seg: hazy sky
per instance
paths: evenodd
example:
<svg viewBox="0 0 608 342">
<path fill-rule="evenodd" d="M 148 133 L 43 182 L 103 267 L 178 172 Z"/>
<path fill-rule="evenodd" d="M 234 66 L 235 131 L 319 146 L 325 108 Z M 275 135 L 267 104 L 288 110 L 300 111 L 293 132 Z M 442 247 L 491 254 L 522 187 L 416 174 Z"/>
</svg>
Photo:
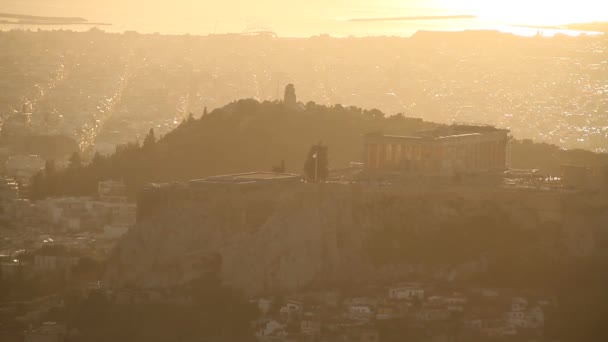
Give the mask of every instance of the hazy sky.
<svg viewBox="0 0 608 342">
<path fill-rule="evenodd" d="M 523 23 L 530 25 L 569 23 L 585 21 L 608 20 L 608 1 L 602 0 L 437 0 L 438 6 L 444 7 L 461 9 L 486 18 Z"/>
<path fill-rule="evenodd" d="M 134 29 L 144 31 L 157 30 L 161 32 L 182 31 L 191 31 L 197 33 L 238 31 L 249 25 L 262 25 L 275 28 L 280 32 L 295 31 L 299 28 L 305 27 L 307 32 L 315 32 L 315 25 L 326 26 L 331 22 L 353 17 L 397 16 L 456 13 L 477 15 L 484 20 L 491 20 L 507 24 L 540 25 L 602 20 L 608 21 L 608 1 L 604 0 L 426 0 L 304 0 L 300 1 L 286 0 L 148 0 L 0 0 L 0 11 L 44 15 L 69 16 L 82 16 L 91 20 L 112 22 L 117 28 Z M 320 26 L 318 31 L 324 30 Z"/>
</svg>

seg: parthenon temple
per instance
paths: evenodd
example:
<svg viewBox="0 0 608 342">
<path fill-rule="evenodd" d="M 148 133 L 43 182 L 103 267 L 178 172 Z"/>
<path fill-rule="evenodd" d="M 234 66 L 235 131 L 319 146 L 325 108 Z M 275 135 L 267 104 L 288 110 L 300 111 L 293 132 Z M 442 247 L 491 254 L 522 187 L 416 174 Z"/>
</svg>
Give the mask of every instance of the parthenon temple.
<svg viewBox="0 0 608 342">
<path fill-rule="evenodd" d="M 491 126 L 453 125 L 430 131 L 419 132 L 411 136 L 387 135 L 380 133 L 371 133 L 364 136 L 364 168 L 370 174 L 407 174 L 430 175 L 450 175 L 458 173 L 476 173 L 496 171 L 503 171 L 507 169 L 508 157 L 509 130 L 495 128 Z"/>
</svg>

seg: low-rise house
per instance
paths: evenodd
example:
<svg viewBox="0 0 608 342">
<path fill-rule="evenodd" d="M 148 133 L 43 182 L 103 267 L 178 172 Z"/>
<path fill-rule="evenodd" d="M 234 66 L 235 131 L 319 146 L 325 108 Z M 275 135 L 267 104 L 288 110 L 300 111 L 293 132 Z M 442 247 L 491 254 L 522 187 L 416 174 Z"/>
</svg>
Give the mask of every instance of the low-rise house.
<svg viewBox="0 0 608 342">
<path fill-rule="evenodd" d="M 339 307 L 341 299 L 339 292 L 335 291 L 328 291 L 323 293 L 320 297 L 320 301 L 326 306 L 335 308 Z"/>
<path fill-rule="evenodd" d="M 259 311 L 261 315 L 266 315 L 269 311 L 271 307 L 273 301 L 271 299 L 265 298 L 260 298 L 254 303 L 257 305 L 258 311 Z"/>
<path fill-rule="evenodd" d="M 135 304 L 158 303 L 168 303 L 177 304 L 177 298 L 169 296 L 168 294 L 161 290 L 157 290 L 149 289 L 146 290 L 142 289 L 133 289 L 123 288 L 112 292 L 112 297 L 113 301 L 117 304 Z"/>
<path fill-rule="evenodd" d="M 450 317 L 450 312 L 446 309 L 440 308 L 426 307 L 428 308 L 423 308 L 418 311 L 415 315 L 416 319 L 420 321 L 427 322 L 444 320 Z"/>
<path fill-rule="evenodd" d="M 55 322 L 45 322 L 40 326 L 36 328 L 29 329 L 24 332 L 24 342 L 63 342 L 67 335 L 67 330 L 65 326 L 66 325 L 58 324 Z"/>
<path fill-rule="evenodd" d="M 505 314 L 505 316 L 506 320 L 510 326 L 517 328 L 522 328 L 526 327 L 526 325 L 525 312 L 521 311 L 510 311 Z"/>
<path fill-rule="evenodd" d="M 401 286 L 393 287 L 388 290 L 388 295 L 390 299 L 397 300 L 403 300 L 424 299 L 424 290 L 421 286 L 417 285 L 405 285 Z"/>
<path fill-rule="evenodd" d="M 397 318 L 400 316 L 399 309 L 393 306 L 384 305 L 380 305 L 382 306 L 377 307 L 376 314 L 376 320 L 389 320 Z"/>
<path fill-rule="evenodd" d="M 282 307 L 280 309 L 280 315 L 284 318 L 290 318 L 301 313 L 303 309 L 303 303 L 299 301 L 295 300 L 288 300 L 286 304 Z"/>
<path fill-rule="evenodd" d="M 352 329 L 368 324 L 359 320 L 355 320 L 345 317 L 335 316 L 327 320 L 324 320 L 323 323 L 324 334 L 327 332 L 335 334 L 340 334 L 347 331 L 351 331 Z"/>
<path fill-rule="evenodd" d="M 516 304 L 515 301 L 512 305 L 511 310 L 505 313 L 505 319 L 508 324 L 512 327 L 517 329 L 528 328 L 538 328 L 544 326 L 544 314 L 542 309 L 537 306 L 533 308 L 529 308 L 523 305 L 524 301 L 518 301 Z"/>
<path fill-rule="evenodd" d="M 380 341 L 380 336 L 378 331 L 370 327 L 362 327 L 353 329 L 350 333 L 350 337 L 349 341 L 366 342 L 376 342 Z"/>
<path fill-rule="evenodd" d="M 98 183 L 98 195 L 100 199 L 108 201 L 122 201 L 124 198 L 126 201 L 126 186 L 123 181 L 115 181 L 110 180 L 106 181 L 102 181 Z"/>
<path fill-rule="evenodd" d="M 445 298 L 437 295 L 433 295 L 426 298 L 426 303 L 424 303 L 428 306 L 435 306 L 435 307 L 439 306 L 443 306 L 445 303 Z"/>
<path fill-rule="evenodd" d="M 480 294 L 482 297 L 489 298 L 496 298 L 500 296 L 499 292 L 497 290 L 491 289 L 482 289 L 480 290 Z"/>
<path fill-rule="evenodd" d="M 374 318 L 374 312 L 372 307 L 368 305 L 349 305 L 348 310 L 349 315 L 352 319 L 365 320 L 370 320 L 373 316 Z"/>
<path fill-rule="evenodd" d="M 464 324 L 467 328 L 477 332 L 485 336 L 492 337 L 501 337 L 512 336 L 517 334 L 517 330 L 510 326 L 506 320 L 499 318 L 491 317 L 487 317 L 475 316 L 473 317 L 469 317 L 464 320 Z"/>
<path fill-rule="evenodd" d="M 539 328 L 543 326 L 544 326 L 544 313 L 541 307 L 540 306 L 536 306 L 536 307 L 529 309 L 526 313 L 527 328 Z"/>
<path fill-rule="evenodd" d="M 0 262 L 0 279 L 4 279 L 4 280 L 13 278 L 20 274 L 23 271 L 24 267 L 20 261 L 16 259 L 12 260 L 7 260 Z"/>
<path fill-rule="evenodd" d="M 136 213 L 136 205 L 125 201 L 115 202 L 100 201 L 87 197 L 63 197 L 61 198 L 53 198 L 35 202 L 34 206 L 38 208 L 42 211 L 49 222 L 64 230 L 73 231 L 87 231 L 99 229 L 106 225 L 126 226 L 130 226 L 135 223 Z"/>
<path fill-rule="evenodd" d="M 517 312 L 518 311 L 523 311 L 527 309 L 528 303 L 526 299 L 518 297 L 512 299 L 511 307 L 511 311 Z"/>
<path fill-rule="evenodd" d="M 281 338 L 287 336 L 287 334 L 285 330 L 286 326 L 275 320 L 264 320 L 259 327 L 255 333 L 256 337 L 262 340 L 269 340 L 272 338 Z"/>
<path fill-rule="evenodd" d="M 40 272 L 48 272 L 57 271 L 70 272 L 71 268 L 77 265 L 81 257 L 80 253 L 61 245 L 47 245 L 34 252 L 34 268 Z"/>
<path fill-rule="evenodd" d="M 43 227 L 50 226 L 52 222 L 50 221 L 48 216 L 45 211 L 30 201 L 23 199 L 13 200 L 10 206 L 10 217 L 12 218 L 13 222 L 17 222 L 21 225 L 27 227 L 35 227 L 39 228 Z"/>
<path fill-rule="evenodd" d="M 310 342 L 314 341 L 314 337 L 301 333 L 291 333 L 281 339 L 280 341 L 283 342 Z"/>
<path fill-rule="evenodd" d="M 313 317 L 308 317 L 300 321 L 300 329 L 303 334 L 311 336 L 319 336 L 321 333 L 321 321 Z"/>
<path fill-rule="evenodd" d="M 485 321 L 481 330 L 482 334 L 489 337 L 502 337 L 513 336 L 517 334 L 517 330 L 513 327 L 508 324 L 503 320 L 497 319 L 495 320 L 489 320 Z"/>
<path fill-rule="evenodd" d="M 451 296 L 432 296 L 427 298 L 427 305 L 444 308 L 451 312 L 464 312 L 464 306 L 467 302 L 467 298 L 459 294 L 455 294 Z"/>
<path fill-rule="evenodd" d="M 129 228 L 129 226 L 121 225 L 106 225 L 103 229 L 103 233 L 100 237 L 107 240 L 116 240 L 118 239 L 128 232 Z"/>
<path fill-rule="evenodd" d="M 409 301 L 399 301 L 395 303 L 395 305 L 398 309 L 400 315 L 405 315 L 410 313 L 414 310 L 416 306 L 413 304 L 416 304 Z"/>
<path fill-rule="evenodd" d="M 365 305 L 373 307 L 377 305 L 379 301 L 377 298 L 373 297 L 353 297 L 351 298 L 347 298 L 344 302 L 347 306 L 358 305 Z"/>
<path fill-rule="evenodd" d="M 124 305 L 125 304 L 132 304 L 133 302 L 134 292 L 133 290 L 125 289 L 119 289 L 121 290 L 116 290 L 113 294 L 113 299 L 116 304 Z"/>
<path fill-rule="evenodd" d="M 468 299 L 463 295 L 459 293 L 455 293 L 450 296 L 447 296 L 445 299 L 446 303 L 450 305 L 465 305 L 468 301 Z"/>
<path fill-rule="evenodd" d="M 463 321 L 465 327 L 466 327 L 472 330 L 481 330 L 483 327 L 483 320 L 480 318 L 474 317 L 476 318 L 468 318 Z"/>
</svg>

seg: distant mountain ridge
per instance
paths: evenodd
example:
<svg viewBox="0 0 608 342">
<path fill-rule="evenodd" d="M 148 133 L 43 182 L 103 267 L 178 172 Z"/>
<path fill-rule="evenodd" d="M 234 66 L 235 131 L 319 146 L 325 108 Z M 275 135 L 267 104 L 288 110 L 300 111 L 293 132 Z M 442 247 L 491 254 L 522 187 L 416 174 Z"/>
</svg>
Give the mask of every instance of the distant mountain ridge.
<svg viewBox="0 0 608 342">
<path fill-rule="evenodd" d="M 83 23 L 88 21 L 87 19 L 80 17 L 66 17 L 44 16 L 24 15 L 22 14 L 0 13 L 0 18 L 16 19 L 23 20 L 51 21 L 74 22 Z"/>
<path fill-rule="evenodd" d="M 80 17 L 67 17 L 45 16 L 39 16 L 18 14 L 6 13 L 0 13 L 0 23 L 12 25 L 38 25 L 42 26 L 51 25 L 93 25 L 106 26 L 112 24 L 106 23 L 89 22 L 87 19 Z"/>
</svg>

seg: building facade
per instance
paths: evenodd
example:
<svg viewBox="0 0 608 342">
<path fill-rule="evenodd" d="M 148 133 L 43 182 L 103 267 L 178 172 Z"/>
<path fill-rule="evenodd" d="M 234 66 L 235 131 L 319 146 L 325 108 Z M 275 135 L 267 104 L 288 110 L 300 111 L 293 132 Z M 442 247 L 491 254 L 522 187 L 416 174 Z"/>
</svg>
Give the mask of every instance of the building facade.
<svg viewBox="0 0 608 342">
<path fill-rule="evenodd" d="M 451 175 L 459 173 L 476 173 L 494 171 L 503 171 L 507 169 L 507 160 L 509 136 L 509 131 L 488 126 L 453 125 L 448 127 L 426 132 L 420 132 L 410 136 L 385 135 L 380 133 L 371 133 L 364 136 L 364 168 L 370 175 L 401 174 L 438 175 Z"/>
</svg>

